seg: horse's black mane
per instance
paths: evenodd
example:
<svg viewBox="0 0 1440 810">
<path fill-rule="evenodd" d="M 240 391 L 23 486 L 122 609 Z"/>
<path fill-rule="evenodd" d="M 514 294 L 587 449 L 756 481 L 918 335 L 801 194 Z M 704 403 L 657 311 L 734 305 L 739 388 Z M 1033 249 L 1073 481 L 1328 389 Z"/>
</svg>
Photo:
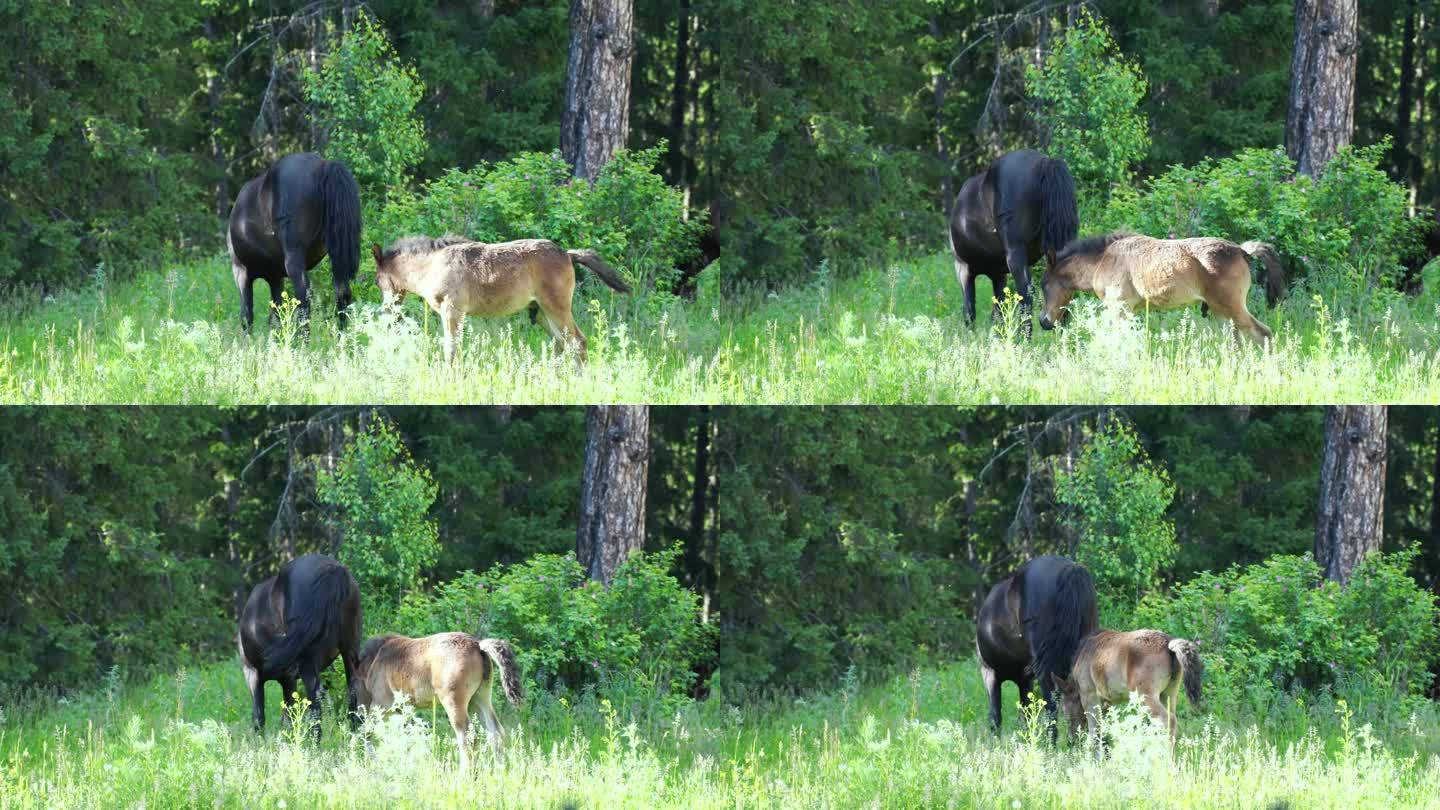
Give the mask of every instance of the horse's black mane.
<svg viewBox="0 0 1440 810">
<path fill-rule="evenodd" d="M 1078 239 L 1065 246 L 1056 257 L 1057 263 L 1073 256 L 1099 257 L 1109 245 L 1120 239 L 1136 235 L 1126 231 L 1115 231 L 1115 232 Z"/>
<path fill-rule="evenodd" d="M 359 660 L 364 661 L 370 658 L 383 644 L 391 639 L 397 637 L 393 634 L 386 634 L 373 637 L 367 640 L 361 649 L 359 656 Z"/>
<path fill-rule="evenodd" d="M 438 238 L 432 238 L 424 236 L 413 236 L 401 238 L 385 248 L 383 258 L 388 261 L 399 255 L 406 254 L 424 254 L 433 252 L 452 245 L 474 241 L 465 237 L 452 234 L 448 234 Z"/>
</svg>

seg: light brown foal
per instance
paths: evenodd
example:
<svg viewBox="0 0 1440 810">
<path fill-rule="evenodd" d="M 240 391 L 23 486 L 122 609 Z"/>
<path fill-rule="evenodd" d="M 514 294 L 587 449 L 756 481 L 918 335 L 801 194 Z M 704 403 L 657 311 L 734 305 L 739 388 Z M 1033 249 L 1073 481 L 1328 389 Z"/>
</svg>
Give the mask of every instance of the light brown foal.
<svg viewBox="0 0 1440 810">
<path fill-rule="evenodd" d="M 1039 323 L 1048 330 L 1068 319 L 1068 306 L 1077 293 L 1089 292 L 1106 301 L 1116 300 L 1130 311 L 1173 309 L 1201 302 L 1262 345 L 1271 338 L 1271 330 L 1248 313 L 1247 298 L 1251 282 L 1250 256 L 1260 257 L 1266 268 L 1267 299 L 1272 305 L 1284 291 L 1283 271 L 1277 254 L 1269 244 L 1251 241 L 1241 245 L 1210 237 L 1165 240 L 1139 235 L 1116 233 L 1072 242 L 1057 257 L 1054 267 L 1046 272 L 1043 280 L 1044 306 Z"/>
<path fill-rule="evenodd" d="M 501 243 L 482 243 L 454 235 L 439 238 L 407 237 L 382 250 L 378 244 L 371 247 L 377 268 L 377 282 L 387 303 L 398 303 L 407 292 L 420 296 L 440 316 L 445 330 L 444 343 L 446 361 L 452 360 L 466 316 L 497 317 L 511 315 L 536 302 L 559 351 L 576 343 L 581 364 L 586 359 L 586 340 L 572 317 L 572 300 L 576 282 L 574 263 L 588 268 L 611 289 L 628 293 L 630 289 L 621 276 L 592 250 L 565 250 L 547 239 L 527 239 Z"/>
<path fill-rule="evenodd" d="M 504 731 L 491 703 L 492 672 L 496 666 L 500 669 L 505 693 L 512 705 L 518 706 L 522 698 L 520 676 L 513 650 L 506 641 L 492 638 L 478 639 L 462 632 L 447 632 L 420 638 L 386 635 L 369 639 L 362 650 L 358 667 L 359 681 L 357 690 L 361 705 L 384 710 L 392 705 L 397 694 L 405 694 L 416 708 L 433 707 L 437 702 L 444 708 L 455 734 L 462 770 L 469 767 L 468 735 L 470 706 L 473 699 L 486 730 L 487 739 L 497 754 L 502 752 Z"/>
<path fill-rule="evenodd" d="M 1101 630 L 1085 639 L 1077 653 L 1070 677 L 1065 679 L 1052 674 L 1070 724 L 1072 738 L 1078 739 L 1080 732 L 1089 726 L 1097 727 L 1103 706 L 1127 703 L 1131 693 L 1140 693 L 1151 715 L 1167 726 L 1173 744 L 1177 731 L 1173 709 L 1181 684 L 1193 706 L 1200 702 L 1203 667 L 1195 643 L 1184 639 L 1174 638 L 1158 630 L 1139 630 L 1127 632 Z"/>
</svg>

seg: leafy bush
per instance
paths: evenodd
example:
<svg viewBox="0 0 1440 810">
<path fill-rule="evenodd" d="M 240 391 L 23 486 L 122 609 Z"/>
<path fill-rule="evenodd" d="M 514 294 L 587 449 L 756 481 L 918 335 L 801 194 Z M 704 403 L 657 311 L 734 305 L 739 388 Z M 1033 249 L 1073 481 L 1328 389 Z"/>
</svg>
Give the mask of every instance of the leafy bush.
<svg viewBox="0 0 1440 810">
<path fill-rule="evenodd" d="M 369 233 L 371 241 L 387 242 L 404 235 L 453 233 L 488 242 L 528 238 L 547 238 L 566 248 L 591 248 L 619 269 L 642 299 L 655 306 L 672 299 L 678 265 L 695 254 L 702 221 L 687 218 L 683 196 L 653 171 L 667 148 L 663 142 L 647 150 L 617 153 L 592 183 L 575 180 L 560 153 L 525 153 L 496 164 L 483 163 L 466 171 L 453 169 L 415 194 L 398 196 L 380 213 Z M 585 271 L 576 276 L 581 290 L 604 286 Z"/>
<path fill-rule="evenodd" d="M 1428 688 L 1437 651 L 1437 600 L 1405 573 L 1419 550 L 1414 547 L 1400 553 L 1369 555 L 1355 571 L 1349 589 L 1327 580 L 1311 556 L 1281 555 L 1250 566 L 1235 566 L 1219 574 L 1206 572 L 1175 588 L 1170 596 L 1152 595 L 1144 600 L 1134 615 L 1137 626 L 1155 627 L 1199 642 L 1206 663 L 1206 692 L 1223 703 L 1262 702 L 1277 690 L 1336 688 L 1350 682 L 1389 694 L 1420 695 Z"/>
<path fill-rule="evenodd" d="M 1105 26 L 1083 7 L 1078 22 L 1067 30 L 1040 66 L 1029 66 L 1026 77 L 1028 92 L 1042 102 L 1041 121 L 1050 131 L 1049 155 L 1066 161 L 1082 193 L 1082 206 L 1096 206 L 1108 197 L 1112 187 L 1129 181 L 1132 166 L 1144 159 L 1150 145 L 1145 116 L 1138 109 L 1148 85 L 1139 68 L 1124 58 Z"/>
<path fill-rule="evenodd" d="M 1390 145 L 1386 142 L 1364 147 L 1345 147 L 1328 163 L 1318 179 L 1295 175 L 1295 165 L 1282 149 L 1248 149 L 1224 159 L 1206 159 L 1191 167 L 1177 166 L 1149 181 L 1147 189 L 1118 191 L 1097 222 L 1101 229 L 1123 228 L 1161 238 L 1217 236 L 1237 241 L 1260 240 L 1273 244 L 1285 257 L 1289 279 L 1308 271 L 1307 283 L 1328 301 L 1343 304 L 1394 285 L 1401 271 L 1400 259 L 1412 252 L 1419 239 L 1416 221 L 1406 216 L 1406 189 L 1390 180 L 1379 166 Z"/>
<path fill-rule="evenodd" d="M 434 563 L 440 548 L 435 524 L 427 513 L 436 496 L 437 488 L 428 470 L 414 462 L 394 426 L 385 418 L 376 418 L 365 432 L 356 437 L 333 472 L 321 471 L 317 477 L 317 490 L 322 502 L 335 507 L 343 539 L 339 557 L 359 580 L 367 611 L 394 609 L 403 593 L 419 586 L 421 570 Z"/>
<path fill-rule="evenodd" d="M 1075 523 L 1080 537 L 1076 558 L 1088 567 L 1095 576 L 1103 624 L 1116 627 L 1115 620 L 1130 612 L 1142 596 L 1158 583 L 1160 572 L 1172 563 L 1177 552 L 1174 526 L 1165 515 L 1175 491 L 1164 468 L 1150 463 L 1132 428 L 1123 423 L 1115 423 L 1091 437 L 1073 471 L 1057 476 L 1055 487 L 1057 500 L 1076 511 Z"/>
<path fill-rule="evenodd" d="M 424 94 L 424 86 L 413 68 L 400 63 L 382 27 L 362 11 L 353 29 L 345 35 L 338 49 L 326 56 L 319 72 L 307 70 L 304 75 L 305 91 L 328 138 L 324 151 L 327 157 L 347 163 L 364 190 L 366 201 L 381 199 L 404 187 L 408 173 L 422 160 L 426 147 L 423 122 L 414 110 Z"/>
<path fill-rule="evenodd" d="M 414 636 L 456 630 L 507 639 L 513 644 L 526 676 L 546 688 L 575 690 L 606 685 L 610 679 L 637 673 L 662 697 L 682 698 L 695 679 L 694 666 L 713 648 L 714 626 L 699 623 L 697 597 L 668 574 L 680 552 L 679 546 L 653 554 L 636 554 L 621 565 L 610 588 L 587 578 L 574 555 L 541 554 L 509 567 L 500 566 L 480 574 L 470 571 L 437 586 L 430 595 L 408 595 L 397 615 L 395 631 Z"/>
</svg>

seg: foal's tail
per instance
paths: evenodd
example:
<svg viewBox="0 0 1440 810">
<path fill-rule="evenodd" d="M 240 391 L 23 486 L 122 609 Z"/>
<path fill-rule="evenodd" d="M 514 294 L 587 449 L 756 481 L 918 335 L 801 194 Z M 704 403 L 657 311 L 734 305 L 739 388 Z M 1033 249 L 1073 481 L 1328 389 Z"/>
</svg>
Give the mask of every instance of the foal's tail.
<svg viewBox="0 0 1440 810">
<path fill-rule="evenodd" d="M 1273 308 L 1286 292 L 1286 283 L 1280 258 L 1278 254 L 1270 244 L 1257 241 L 1248 241 L 1239 246 L 1243 251 L 1253 257 L 1261 259 L 1266 271 L 1266 292 L 1267 306 Z"/>
<path fill-rule="evenodd" d="M 273 642 L 264 651 L 264 667 L 267 671 L 278 672 L 290 669 L 307 649 L 317 645 L 331 650 L 339 645 L 342 604 L 349 594 L 352 580 L 349 571 L 341 565 L 333 565 L 320 572 L 308 588 L 297 588 L 293 595 L 288 593 L 285 614 L 286 634 Z"/>
<path fill-rule="evenodd" d="M 519 667 L 512 648 L 507 641 L 496 638 L 478 639 L 478 645 L 500 671 L 505 695 L 511 704 L 518 707 L 523 697 Z"/>
<path fill-rule="evenodd" d="M 335 161 L 326 161 L 321 170 L 320 187 L 324 211 L 323 227 L 326 250 L 331 261 L 332 273 L 337 280 L 352 281 L 357 274 L 360 248 L 361 214 L 358 184 L 345 164 Z"/>
<path fill-rule="evenodd" d="M 1204 667 L 1198 653 L 1198 647 L 1193 641 L 1173 637 L 1167 645 L 1180 671 L 1185 692 L 1192 705 L 1198 706 L 1200 702 Z"/>
<path fill-rule="evenodd" d="M 1053 158 L 1046 158 L 1041 162 L 1039 179 L 1041 227 L 1041 247 L 1045 254 L 1053 260 L 1054 254 L 1075 239 L 1078 233 L 1078 217 L 1074 181 L 1064 161 Z"/>
<path fill-rule="evenodd" d="M 588 249 L 566 250 L 573 261 L 586 267 L 610 288 L 623 293 L 629 293 L 632 289 L 623 279 L 617 271 L 606 263 L 595 251 Z"/>
</svg>

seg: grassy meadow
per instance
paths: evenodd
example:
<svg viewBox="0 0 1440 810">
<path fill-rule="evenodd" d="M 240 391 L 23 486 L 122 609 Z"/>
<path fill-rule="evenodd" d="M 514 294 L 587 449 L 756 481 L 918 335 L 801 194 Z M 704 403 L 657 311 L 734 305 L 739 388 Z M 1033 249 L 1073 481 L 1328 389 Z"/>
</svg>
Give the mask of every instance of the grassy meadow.
<svg viewBox="0 0 1440 810">
<path fill-rule="evenodd" d="M 837 280 L 823 271 L 812 284 L 775 293 L 722 297 L 707 290 L 694 302 L 644 308 L 619 300 L 606 306 L 577 294 L 576 316 L 591 342 L 591 361 L 585 369 L 551 352 L 548 336 L 522 314 L 501 320 L 468 320 L 460 358 L 447 366 L 442 357 L 437 318 L 412 297 L 399 317 L 362 303 L 349 332 L 337 335 L 326 280 L 317 278 L 311 340 L 297 340 L 293 328 L 263 326 L 265 303 L 257 303 L 257 333 L 247 340 L 239 334 L 238 298 L 223 260 L 173 266 L 120 283 L 98 274 L 88 286 L 43 298 L 16 294 L 0 311 L 0 402 L 65 403 L 409 402 L 414 403 L 997 403 L 1142 402 L 1151 403 L 1311 403 L 1345 401 L 1440 402 L 1440 297 L 1433 289 L 1373 311 L 1330 304 L 1299 289 L 1275 311 L 1266 311 L 1259 288 L 1252 289 L 1252 310 L 1277 333 L 1270 349 L 1236 344 L 1228 324 L 1190 310 L 1132 318 L 1083 301 L 1067 329 L 1020 339 L 1013 317 L 994 323 L 987 311 L 973 331 L 962 324 L 960 296 L 948 258 L 939 254 Z M 373 277 L 362 272 L 360 295 L 373 294 Z M 980 300 L 990 294 L 982 279 Z"/>
<path fill-rule="evenodd" d="M 669 710 L 642 697 L 612 703 L 589 694 L 565 701 L 546 693 L 531 694 L 521 710 L 499 707 L 511 737 L 503 760 L 482 752 L 471 772 L 461 776 L 443 712 L 434 727 L 428 709 L 371 720 L 372 751 L 338 725 L 333 709 L 326 715 L 323 743 L 317 750 L 280 728 L 277 685 L 269 685 L 270 728 L 263 739 L 249 731 L 249 703 L 238 667 L 233 662 L 206 665 L 130 687 L 113 680 L 88 693 L 11 700 L 0 717 L 0 807 L 366 807 L 370 806 L 621 807 L 1163 807 L 1440 807 L 1440 719 L 1429 705 L 1408 716 L 1393 704 L 1347 705 L 1328 696 L 1290 700 L 1226 717 L 1181 709 L 1182 739 L 1172 757 L 1161 729 L 1136 713 L 1115 719 L 1108 754 L 1063 743 L 1057 750 L 1015 717 L 1015 688 L 1008 686 L 1005 734 L 998 744 L 984 721 L 985 699 L 974 660 L 936 669 L 923 669 L 871 686 L 846 677 L 828 693 L 767 698 L 734 705 L 719 697 Z"/>
</svg>

